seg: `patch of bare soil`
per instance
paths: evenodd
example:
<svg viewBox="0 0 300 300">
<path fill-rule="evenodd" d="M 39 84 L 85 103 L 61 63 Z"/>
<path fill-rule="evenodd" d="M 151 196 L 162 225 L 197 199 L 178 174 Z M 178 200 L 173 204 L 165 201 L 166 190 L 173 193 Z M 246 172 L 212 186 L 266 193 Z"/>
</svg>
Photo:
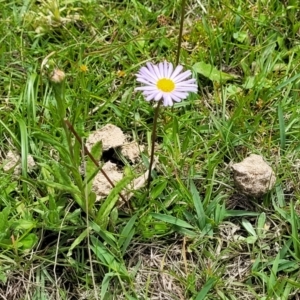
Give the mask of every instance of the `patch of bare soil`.
<svg viewBox="0 0 300 300">
<path fill-rule="evenodd" d="M 173 300 L 178 299 L 183 300 L 188 299 L 186 285 L 179 279 L 182 277 L 186 278 L 186 266 L 183 258 L 182 245 L 175 243 L 170 245 L 160 242 L 161 243 L 149 244 L 136 244 L 129 254 L 128 267 L 130 271 L 134 271 L 136 264 L 139 264 L 135 279 L 135 289 L 140 299 L 155 299 Z M 192 261 L 188 261 L 189 264 L 193 265 Z"/>
<path fill-rule="evenodd" d="M 11 151 L 11 150 L 7 152 L 4 158 L 2 158 L 2 166 L 4 171 L 7 172 L 13 172 L 14 175 L 21 175 L 22 171 L 21 162 L 21 156 L 16 152 L 18 151 Z M 27 166 L 28 172 L 32 171 L 36 166 L 36 164 L 32 156 L 30 155 L 28 155 L 27 160 Z"/>
<path fill-rule="evenodd" d="M 135 291 L 139 297 L 138 299 L 165 300 L 181 300 L 190 299 L 201 290 L 209 277 L 213 276 L 218 278 L 216 285 L 206 299 L 221 299 L 216 293 L 217 289 L 225 295 L 235 296 L 236 299 L 253 300 L 259 299 L 254 294 L 263 297 L 263 290 L 259 282 L 255 282 L 248 288 L 247 280 L 251 275 L 251 270 L 254 261 L 252 255 L 244 241 L 246 236 L 240 226 L 230 222 L 224 222 L 219 229 L 219 234 L 211 240 L 206 238 L 204 243 L 198 242 L 196 246 L 193 241 L 189 241 L 181 237 L 175 241 L 161 241 L 150 244 L 134 244 L 128 252 L 127 266 L 130 272 L 135 273 L 134 285 Z"/>
<path fill-rule="evenodd" d="M 137 175 L 126 189 L 123 194 L 127 201 L 132 197 L 133 191 L 139 189 L 144 186 L 148 176 L 148 171 L 140 165 L 141 159 L 140 153 L 144 150 L 144 146 L 134 141 L 129 141 L 130 137 L 126 136 L 120 128 L 112 124 L 108 124 L 100 129 L 90 134 L 86 143 L 87 148 L 91 151 L 92 147 L 99 142 L 101 142 L 103 150 L 103 156 L 106 155 L 106 160 L 104 163 L 100 158 L 100 164 L 103 164 L 102 170 L 106 173 L 110 180 L 116 185 L 124 176 L 124 159 L 131 165 L 131 169 L 136 171 Z M 101 171 L 94 178 L 92 188 L 96 195 L 96 199 L 99 201 L 107 197 L 113 188 Z"/>
</svg>

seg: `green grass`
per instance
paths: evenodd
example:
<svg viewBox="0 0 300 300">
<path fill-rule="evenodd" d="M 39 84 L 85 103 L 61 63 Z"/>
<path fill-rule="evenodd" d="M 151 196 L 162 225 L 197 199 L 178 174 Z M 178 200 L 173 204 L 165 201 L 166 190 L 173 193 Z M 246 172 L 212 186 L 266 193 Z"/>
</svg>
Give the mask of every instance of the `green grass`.
<svg viewBox="0 0 300 300">
<path fill-rule="evenodd" d="M 148 163 L 155 106 L 133 90 L 137 84 L 134 75 L 145 62 L 176 61 L 181 8 L 181 1 L 32 1 L 2 1 L 0 28 L 2 34 L 0 40 L 0 155 L 0 294 L 3 299 L 173 299 L 269 299 L 295 299 L 300 296 L 299 182 L 300 150 L 299 85 L 300 80 L 299 1 L 200 1 L 187 1 L 180 61 L 198 80 L 199 92 L 171 108 L 162 108 L 158 119 L 156 156 L 157 161 L 148 198 L 145 186 L 137 190 L 128 202 L 120 202 L 119 195 L 132 179 L 144 173 Z M 116 150 L 119 160 L 118 165 L 125 169 L 125 176 L 103 200 L 97 201 L 91 182 L 100 168 L 82 154 L 82 146 L 62 120 L 65 116 L 85 142 L 90 133 L 110 123 L 120 127 L 128 137 L 142 145 L 139 162 L 133 165 Z M 275 188 L 259 200 L 239 194 L 234 185 L 230 164 L 246 158 L 250 153 L 261 154 L 276 172 L 277 180 Z M 19 165 L 7 171 L 5 167 L 9 150 L 20 155 Z M 49 80 L 57 68 L 65 72 L 65 82 L 56 84 Z M 95 157 L 101 157 L 103 150 L 99 143 L 91 151 Z M 28 167 L 27 156 L 32 155 L 36 165 L 33 169 Z M 84 160 L 87 168 L 82 173 Z"/>
</svg>

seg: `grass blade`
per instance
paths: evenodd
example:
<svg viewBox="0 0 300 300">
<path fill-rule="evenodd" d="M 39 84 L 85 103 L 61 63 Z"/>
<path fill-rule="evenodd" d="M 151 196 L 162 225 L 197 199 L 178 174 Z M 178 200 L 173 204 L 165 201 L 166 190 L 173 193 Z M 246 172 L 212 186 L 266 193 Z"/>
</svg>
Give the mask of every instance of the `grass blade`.
<svg viewBox="0 0 300 300">
<path fill-rule="evenodd" d="M 205 227 L 206 221 L 206 217 L 201 199 L 199 195 L 199 193 L 193 181 L 190 181 L 190 189 L 192 196 L 193 202 L 196 210 L 198 221 L 199 227 L 201 230 Z"/>
<path fill-rule="evenodd" d="M 299 231 L 299 218 L 295 212 L 294 203 L 292 202 L 290 203 L 291 215 L 291 221 L 292 233 L 291 237 L 292 237 L 295 254 L 298 259 L 300 258 L 300 250 Z"/>
<path fill-rule="evenodd" d="M 96 221 L 102 228 L 106 228 L 106 227 L 108 223 L 108 217 L 110 213 L 119 199 L 119 195 L 127 186 L 132 180 L 133 179 L 133 175 L 129 175 L 131 176 L 127 176 L 118 182 L 112 190 L 104 202 L 101 206 L 97 214 Z"/>
<path fill-rule="evenodd" d="M 151 213 L 151 216 L 157 219 L 165 222 L 168 223 L 181 227 L 185 228 L 194 229 L 194 227 L 185 221 L 172 216 L 156 213 Z"/>
<path fill-rule="evenodd" d="M 210 291 L 217 281 L 217 279 L 215 278 L 209 278 L 204 285 L 201 290 L 197 295 L 195 299 L 196 300 L 202 300 L 206 299 L 206 296 L 209 291 Z"/>
<path fill-rule="evenodd" d="M 283 111 L 281 103 L 279 103 L 278 106 L 278 119 L 279 123 L 280 139 L 280 143 L 281 149 L 285 149 L 286 140 L 285 129 L 285 125 Z"/>
</svg>

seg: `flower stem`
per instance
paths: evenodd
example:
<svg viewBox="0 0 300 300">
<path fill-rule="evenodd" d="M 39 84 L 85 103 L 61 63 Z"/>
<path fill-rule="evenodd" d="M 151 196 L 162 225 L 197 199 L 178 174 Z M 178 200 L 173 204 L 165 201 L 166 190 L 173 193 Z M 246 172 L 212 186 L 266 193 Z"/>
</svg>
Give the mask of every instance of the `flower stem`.
<svg viewBox="0 0 300 300">
<path fill-rule="evenodd" d="M 178 65 L 179 63 L 180 54 L 182 38 L 183 30 L 184 17 L 185 13 L 185 8 L 186 0 L 182 0 L 181 9 L 180 29 L 179 30 L 178 43 L 176 57 L 176 61 L 175 65 Z"/>
<path fill-rule="evenodd" d="M 72 125 L 66 118 L 63 120 L 66 125 L 68 128 L 73 134 L 79 143 L 82 148 L 83 148 L 84 152 L 98 168 L 100 168 L 100 170 L 100 171 L 113 188 L 115 187 L 114 183 L 112 181 L 108 176 L 105 171 L 101 168 L 100 167 L 100 165 L 87 148 L 85 144 L 83 142 L 81 138 Z M 120 193 L 118 194 L 125 203 L 127 202 L 124 196 Z"/>
<path fill-rule="evenodd" d="M 152 133 L 151 138 L 151 149 L 149 167 L 148 181 L 147 186 L 148 194 L 149 196 L 150 191 L 151 175 L 153 162 L 154 160 L 154 150 L 156 137 L 157 123 L 158 115 L 161 103 L 161 100 L 160 100 L 157 105 L 154 116 Z"/>
</svg>

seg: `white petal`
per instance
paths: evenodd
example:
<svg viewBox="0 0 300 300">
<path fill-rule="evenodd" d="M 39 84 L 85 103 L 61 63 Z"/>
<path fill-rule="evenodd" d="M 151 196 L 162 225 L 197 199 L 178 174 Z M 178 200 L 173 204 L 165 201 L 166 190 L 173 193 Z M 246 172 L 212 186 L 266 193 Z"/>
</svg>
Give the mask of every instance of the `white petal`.
<svg viewBox="0 0 300 300">
<path fill-rule="evenodd" d="M 144 96 L 146 96 L 146 100 L 149 101 L 154 99 L 157 93 L 158 92 L 152 92 L 154 93 L 146 94 L 144 91 Z"/>
<path fill-rule="evenodd" d="M 157 82 L 158 81 L 148 77 L 137 77 L 137 81 L 142 82 L 146 84 L 152 85 L 156 85 Z M 147 83 L 144 82 L 146 81 Z"/>
<path fill-rule="evenodd" d="M 148 68 L 150 73 L 155 77 L 153 78 L 159 79 L 158 75 L 157 75 L 154 67 L 156 66 L 148 62 L 147 64 L 146 64 Z"/>
<path fill-rule="evenodd" d="M 183 67 L 184 66 L 178 65 L 175 69 L 173 73 L 170 77 L 170 79 L 173 79 L 182 71 Z"/>
<path fill-rule="evenodd" d="M 185 72 L 178 75 L 174 78 L 172 79 L 176 82 L 178 82 L 182 81 L 187 78 L 191 76 L 191 71 L 187 70 L 189 71 L 185 71 Z"/>
<path fill-rule="evenodd" d="M 188 93 L 180 91 L 177 92 L 176 90 L 174 93 L 173 91 L 173 95 L 174 95 L 179 98 L 181 99 L 185 99 L 188 95 Z"/>
<path fill-rule="evenodd" d="M 178 88 L 179 89 L 184 88 L 188 88 L 197 89 L 198 88 L 197 85 L 193 84 L 179 84 L 181 85 L 177 84 L 176 86 L 176 90 Z M 154 86 L 156 86 L 155 84 Z"/>
<path fill-rule="evenodd" d="M 138 91 L 138 90 L 145 91 L 157 91 L 157 88 L 150 86 L 143 86 L 141 87 L 136 87 L 135 90 Z"/>
<path fill-rule="evenodd" d="M 141 68 L 140 72 L 141 73 L 136 75 L 138 76 L 142 77 L 141 76 L 149 78 L 147 77 L 149 77 L 155 81 L 157 81 L 157 76 L 156 78 L 155 73 L 150 72 L 150 70 L 148 68 L 144 67 L 142 68 Z"/>
<path fill-rule="evenodd" d="M 158 64 L 159 71 L 161 76 L 164 77 L 165 77 L 164 67 L 164 63 L 162 62 Z"/>
<path fill-rule="evenodd" d="M 168 69 L 166 78 L 170 78 L 173 72 L 173 64 L 171 63 L 167 63 L 168 65 Z"/>
<path fill-rule="evenodd" d="M 165 78 L 168 78 L 168 68 L 169 70 L 168 65 L 167 61 L 164 61 L 163 64 L 163 74 Z"/>
<path fill-rule="evenodd" d="M 191 92 L 198 92 L 198 88 L 196 87 L 192 87 L 187 86 L 183 87 L 179 87 L 174 90 L 174 91 L 178 91 Z"/>
<path fill-rule="evenodd" d="M 155 83 L 147 81 L 147 80 L 142 77 L 140 79 L 139 76 L 136 80 L 139 82 L 143 83 L 147 85 L 155 86 Z"/>
<path fill-rule="evenodd" d="M 155 97 L 154 100 L 157 101 L 158 101 L 162 98 L 163 94 L 160 92 L 158 92 Z"/>
<path fill-rule="evenodd" d="M 186 87 L 193 87 L 197 88 L 198 87 L 197 84 L 183 82 L 182 83 L 178 83 L 176 84 L 176 88 L 179 87 L 177 88 Z M 155 85 L 156 87 L 156 84 L 152 84 Z"/>
<path fill-rule="evenodd" d="M 172 99 L 173 100 L 177 102 L 181 102 L 182 99 L 178 97 L 177 97 L 173 92 L 171 97 Z"/>
<path fill-rule="evenodd" d="M 170 95 L 168 93 L 164 93 L 163 98 L 164 99 L 163 104 L 165 106 L 172 106 L 173 104 L 173 102 Z"/>
<path fill-rule="evenodd" d="M 196 85 L 196 80 L 193 78 L 191 78 L 191 79 L 183 81 L 176 83 L 176 86 L 179 86 L 183 84 L 192 84 Z"/>
<path fill-rule="evenodd" d="M 161 76 L 160 71 L 157 65 L 153 65 L 153 70 L 154 68 L 155 74 L 156 74 L 158 79 L 161 79 L 162 78 L 162 74 Z"/>
<path fill-rule="evenodd" d="M 196 87 L 179 87 L 177 88 L 176 88 L 174 92 L 188 92 L 186 93 L 191 92 L 198 92 L 198 88 Z"/>
</svg>

